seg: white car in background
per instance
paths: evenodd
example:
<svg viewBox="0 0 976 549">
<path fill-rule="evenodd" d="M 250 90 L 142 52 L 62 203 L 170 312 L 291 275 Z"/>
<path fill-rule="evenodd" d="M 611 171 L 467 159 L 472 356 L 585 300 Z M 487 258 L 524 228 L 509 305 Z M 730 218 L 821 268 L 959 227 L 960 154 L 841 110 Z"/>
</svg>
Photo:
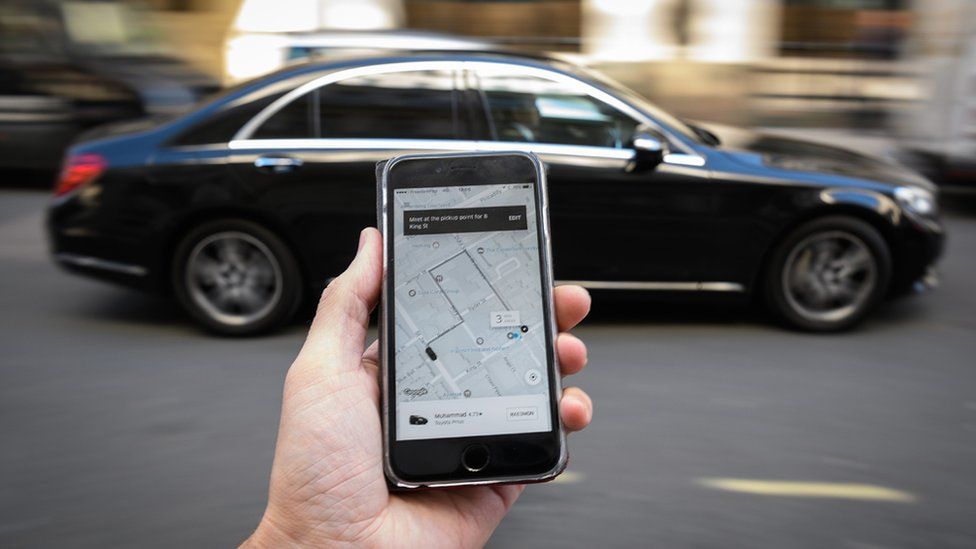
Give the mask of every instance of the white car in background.
<svg viewBox="0 0 976 549">
<path fill-rule="evenodd" d="M 223 84 L 229 85 L 270 73 L 296 60 L 392 50 L 482 50 L 490 47 L 489 43 L 430 32 L 397 30 L 404 22 L 403 8 L 401 0 L 290 0 L 284 9 L 279 0 L 243 0 L 225 40 Z"/>
<path fill-rule="evenodd" d="M 907 152 L 905 160 L 934 180 L 944 183 L 958 183 L 971 185 L 976 177 L 976 3 L 971 0 L 926 0 L 924 10 L 919 10 L 911 42 L 911 57 L 922 80 L 924 92 L 918 104 L 898 119 L 902 146 Z"/>
</svg>

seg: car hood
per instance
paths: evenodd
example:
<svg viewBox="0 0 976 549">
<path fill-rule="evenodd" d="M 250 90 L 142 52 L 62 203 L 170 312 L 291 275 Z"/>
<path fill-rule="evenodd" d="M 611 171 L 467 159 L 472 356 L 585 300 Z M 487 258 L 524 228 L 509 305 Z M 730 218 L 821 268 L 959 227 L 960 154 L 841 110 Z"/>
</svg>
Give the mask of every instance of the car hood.
<svg viewBox="0 0 976 549">
<path fill-rule="evenodd" d="M 736 127 L 695 121 L 695 125 L 713 134 L 720 141 L 715 149 L 728 153 L 734 160 L 753 165 L 759 164 L 773 169 L 815 174 L 825 174 L 865 180 L 892 186 L 912 185 L 934 190 L 934 185 L 925 178 L 911 169 L 888 159 L 837 146 Z"/>
</svg>

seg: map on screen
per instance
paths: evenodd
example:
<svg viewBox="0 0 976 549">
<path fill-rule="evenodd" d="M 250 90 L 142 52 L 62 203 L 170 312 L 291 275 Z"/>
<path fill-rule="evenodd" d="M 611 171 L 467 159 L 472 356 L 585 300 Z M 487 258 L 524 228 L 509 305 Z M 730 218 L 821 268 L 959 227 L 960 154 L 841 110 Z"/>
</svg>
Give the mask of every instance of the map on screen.
<svg viewBox="0 0 976 549">
<path fill-rule="evenodd" d="M 393 196 L 393 232 L 395 336 L 394 347 L 397 439 L 403 440 L 550 431 L 551 426 L 545 329 L 534 186 L 530 183 L 396 189 Z"/>
</svg>

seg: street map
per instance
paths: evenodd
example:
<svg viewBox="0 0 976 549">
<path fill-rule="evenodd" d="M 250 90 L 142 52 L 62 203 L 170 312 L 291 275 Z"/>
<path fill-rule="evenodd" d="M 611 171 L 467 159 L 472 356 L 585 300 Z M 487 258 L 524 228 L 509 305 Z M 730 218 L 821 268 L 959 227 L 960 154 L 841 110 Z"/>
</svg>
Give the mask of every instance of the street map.
<svg viewBox="0 0 976 549">
<path fill-rule="evenodd" d="M 394 192 L 393 215 L 396 403 L 397 408 L 398 440 L 545 431 L 551 429 L 546 347 L 534 185 L 518 183 L 514 184 L 398 189 Z"/>
</svg>

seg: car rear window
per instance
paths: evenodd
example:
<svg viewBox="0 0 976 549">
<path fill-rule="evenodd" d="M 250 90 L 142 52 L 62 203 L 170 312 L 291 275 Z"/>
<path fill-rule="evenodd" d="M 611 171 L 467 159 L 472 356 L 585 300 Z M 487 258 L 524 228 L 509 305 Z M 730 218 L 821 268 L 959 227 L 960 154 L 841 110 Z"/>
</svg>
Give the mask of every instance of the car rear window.
<svg viewBox="0 0 976 549">
<path fill-rule="evenodd" d="M 458 137 L 457 102 L 454 86 L 454 74 L 450 71 L 405 71 L 351 78 L 326 86 L 319 90 L 319 103 L 321 136 L 328 138 L 454 139 Z"/>
<path fill-rule="evenodd" d="M 272 102 L 282 96 L 283 93 L 269 95 L 256 100 L 227 107 L 193 126 L 179 135 L 176 139 L 170 143 L 174 146 L 186 146 L 228 143 L 241 128 L 245 124 Z"/>
<path fill-rule="evenodd" d="M 310 94 L 306 94 L 287 104 L 270 117 L 256 129 L 250 138 L 259 139 L 308 138 L 312 136 L 310 120 L 311 122 L 313 102 L 309 99 Z"/>
</svg>

